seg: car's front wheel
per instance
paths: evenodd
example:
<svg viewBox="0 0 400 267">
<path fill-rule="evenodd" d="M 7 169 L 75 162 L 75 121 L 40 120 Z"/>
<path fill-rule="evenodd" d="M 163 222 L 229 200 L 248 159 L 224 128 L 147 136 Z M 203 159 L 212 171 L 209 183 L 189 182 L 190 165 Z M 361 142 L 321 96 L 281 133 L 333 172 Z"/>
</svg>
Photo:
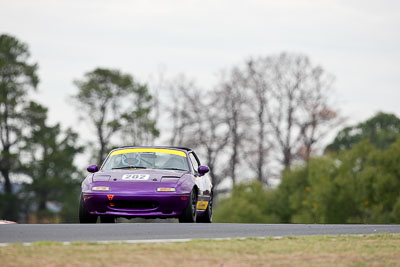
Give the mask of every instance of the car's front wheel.
<svg viewBox="0 0 400 267">
<path fill-rule="evenodd" d="M 189 201 L 188 201 L 187 205 L 182 214 L 179 218 L 179 222 L 182 223 L 194 223 L 196 222 L 197 214 L 197 193 L 195 189 L 194 188 L 191 192 Z"/>
<path fill-rule="evenodd" d="M 97 216 L 95 215 L 91 215 L 86 209 L 83 198 L 83 195 L 81 194 L 80 198 L 79 215 L 79 219 L 80 223 L 96 223 L 97 221 Z"/>
</svg>

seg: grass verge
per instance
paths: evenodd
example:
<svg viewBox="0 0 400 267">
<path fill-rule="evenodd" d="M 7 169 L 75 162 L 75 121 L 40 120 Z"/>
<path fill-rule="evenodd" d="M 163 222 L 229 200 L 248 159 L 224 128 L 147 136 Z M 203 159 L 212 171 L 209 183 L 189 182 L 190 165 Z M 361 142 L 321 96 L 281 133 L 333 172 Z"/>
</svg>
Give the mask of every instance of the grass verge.
<svg viewBox="0 0 400 267">
<path fill-rule="evenodd" d="M 13 244 L 8 246 L 0 247 L 0 266 L 7 266 L 142 266 L 270 266 L 281 265 L 312 266 L 316 265 L 333 266 L 347 265 L 364 266 L 385 265 L 400 266 L 400 234 L 381 234 L 377 235 L 353 236 L 348 235 L 332 236 L 320 236 L 286 237 L 279 239 L 268 238 L 262 239 L 249 238 L 245 239 L 219 240 L 194 240 L 189 242 L 167 243 L 138 243 L 134 244 L 120 243 L 113 243 L 105 244 L 80 242 L 67 245 L 51 242 L 40 242 L 34 243 L 30 246 L 25 246 L 21 244 Z"/>
</svg>

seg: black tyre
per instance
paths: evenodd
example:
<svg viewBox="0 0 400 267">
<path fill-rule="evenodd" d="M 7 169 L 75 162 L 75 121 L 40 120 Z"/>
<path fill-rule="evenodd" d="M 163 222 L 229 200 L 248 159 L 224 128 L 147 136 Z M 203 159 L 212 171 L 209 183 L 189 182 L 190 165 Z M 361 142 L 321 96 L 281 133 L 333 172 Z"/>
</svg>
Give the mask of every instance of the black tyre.
<svg viewBox="0 0 400 267">
<path fill-rule="evenodd" d="M 197 222 L 202 223 L 212 223 L 213 215 L 213 196 L 212 193 L 207 207 L 203 215 L 197 217 Z"/>
<path fill-rule="evenodd" d="M 194 188 L 191 192 L 189 201 L 188 201 L 187 205 L 182 214 L 179 218 L 179 222 L 182 223 L 194 223 L 196 222 L 197 214 L 197 192 Z"/>
<path fill-rule="evenodd" d="M 97 216 L 93 215 L 92 216 L 89 212 L 88 213 L 84 204 L 83 195 L 81 194 L 80 198 L 79 215 L 79 219 L 80 223 L 96 223 L 97 221 Z"/>
<path fill-rule="evenodd" d="M 116 218 L 113 216 L 100 216 L 100 222 L 103 223 L 114 223 L 116 222 Z"/>
</svg>

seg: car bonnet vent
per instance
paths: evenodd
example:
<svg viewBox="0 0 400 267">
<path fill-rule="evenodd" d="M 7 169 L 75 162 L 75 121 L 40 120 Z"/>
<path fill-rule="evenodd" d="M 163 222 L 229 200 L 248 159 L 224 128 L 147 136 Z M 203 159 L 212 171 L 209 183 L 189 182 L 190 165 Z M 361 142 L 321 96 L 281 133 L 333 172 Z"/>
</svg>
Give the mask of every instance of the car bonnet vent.
<svg viewBox="0 0 400 267">
<path fill-rule="evenodd" d="M 93 179 L 93 182 L 104 181 L 109 181 L 111 176 L 109 175 L 97 175 L 95 174 L 92 179 Z"/>
<path fill-rule="evenodd" d="M 178 176 L 162 176 L 161 178 L 161 182 L 167 182 L 174 183 L 178 182 L 178 181 L 180 177 Z"/>
</svg>

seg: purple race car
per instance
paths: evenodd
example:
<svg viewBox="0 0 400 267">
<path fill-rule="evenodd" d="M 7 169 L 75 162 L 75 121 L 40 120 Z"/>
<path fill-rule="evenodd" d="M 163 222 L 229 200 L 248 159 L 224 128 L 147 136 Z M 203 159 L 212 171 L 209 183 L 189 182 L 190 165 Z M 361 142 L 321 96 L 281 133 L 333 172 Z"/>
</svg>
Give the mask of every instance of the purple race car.
<svg viewBox="0 0 400 267">
<path fill-rule="evenodd" d="M 202 166 L 197 156 L 191 149 L 183 147 L 121 147 L 110 152 L 99 170 L 98 165 L 92 165 L 87 168 L 90 173 L 82 183 L 82 190 L 79 211 L 79 218 L 81 223 L 96 223 L 98 216 L 102 223 L 114 223 L 117 217 L 132 218 L 136 217 L 151 218 L 178 218 L 180 222 L 212 222 L 212 206 L 213 202 L 212 185 L 210 178 L 206 174 L 210 169 L 206 166 Z"/>
</svg>

